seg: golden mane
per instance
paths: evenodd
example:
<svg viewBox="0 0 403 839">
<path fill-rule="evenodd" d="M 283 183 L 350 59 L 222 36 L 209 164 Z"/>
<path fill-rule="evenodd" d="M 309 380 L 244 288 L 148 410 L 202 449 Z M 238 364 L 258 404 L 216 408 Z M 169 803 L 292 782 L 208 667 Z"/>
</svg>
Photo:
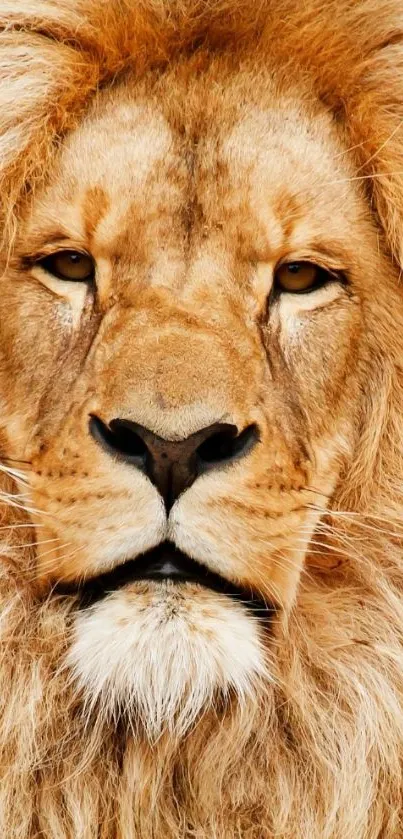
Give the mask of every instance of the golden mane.
<svg viewBox="0 0 403 839">
<path fill-rule="evenodd" d="M 178 743 L 164 736 L 152 747 L 144 741 L 134 744 L 100 715 L 89 722 L 78 713 L 79 700 L 66 670 L 60 667 L 69 641 L 69 607 L 52 598 L 40 607 L 20 581 L 21 562 L 32 562 L 31 532 L 13 494 L 12 469 L 3 480 L 3 561 L 0 570 L 2 668 L 1 672 L 0 753 L 4 775 L 0 787 L 0 834 L 11 839 L 150 839 L 154 837 L 208 839 L 394 839 L 403 835 L 403 598 L 402 525 L 403 423 L 403 308 L 383 313 L 378 336 L 378 380 L 370 382 L 367 409 L 354 462 L 338 488 L 332 510 L 315 535 L 318 551 L 326 540 L 333 571 L 315 570 L 315 541 L 298 597 L 298 607 L 281 630 L 273 666 L 273 689 L 221 721 L 212 714 L 200 721 L 196 734 Z M 129 70 L 141 74 L 150 66 L 163 66 L 181 52 L 195 52 L 203 43 L 210 49 L 258 50 L 292 73 L 304 73 L 315 92 L 342 126 L 356 166 L 357 178 L 363 178 L 386 239 L 381 244 L 403 268 L 403 18 L 400 0 L 307 0 L 263 0 L 256 5 L 248 0 L 2 0 L 0 15 L 0 179 L 5 254 L 33 191 L 45 176 L 62 137 L 77 124 L 95 92 Z"/>
</svg>

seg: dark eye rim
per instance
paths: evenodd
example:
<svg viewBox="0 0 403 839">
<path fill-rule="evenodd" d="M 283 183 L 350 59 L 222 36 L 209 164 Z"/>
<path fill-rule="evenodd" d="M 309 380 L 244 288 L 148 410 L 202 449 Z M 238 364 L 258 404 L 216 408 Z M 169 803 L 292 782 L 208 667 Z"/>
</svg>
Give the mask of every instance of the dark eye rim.
<svg viewBox="0 0 403 839">
<path fill-rule="evenodd" d="M 349 283 L 347 275 L 345 271 L 326 268 L 322 265 L 312 260 L 302 259 L 294 259 L 281 261 L 276 265 L 273 274 L 272 296 L 278 297 L 283 294 L 302 295 L 311 293 L 325 286 L 336 282 L 343 286 L 347 286 Z M 309 287 L 305 289 L 288 290 L 284 289 L 280 285 L 276 283 L 276 273 L 282 267 L 295 264 L 306 265 L 312 266 L 318 270 L 319 280 Z"/>
<path fill-rule="evenodd" d="M 87 252 L 72 248 L 62 248 L 35 260 L 33 264 L 39 266 L 49 274 L 52 276 L 65 282 L 74 283 L 86 283 L 90 284 L 94 282 L 95 278 L 95 261 L 91 255 Z M 65 276 L 50 266 L 51 261 L 57 257 L 65 254 L 76 254 L 87 258 L 91 261 L 92 267 L 92 271 L 87 277 L 79 278 L 70 278 Z"/>
</svg>

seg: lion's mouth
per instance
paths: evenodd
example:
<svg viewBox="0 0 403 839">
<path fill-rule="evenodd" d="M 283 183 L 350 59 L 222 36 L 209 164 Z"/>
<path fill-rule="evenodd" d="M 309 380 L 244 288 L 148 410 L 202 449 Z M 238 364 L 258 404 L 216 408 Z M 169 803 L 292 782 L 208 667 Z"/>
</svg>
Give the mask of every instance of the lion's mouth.
<svg viewBox="0 0 403 839">
<path fill-rule="evenodd" d="M 270 617 L 276 611 L 276 607 L 262 598 L 256 591 L 235 584 L 217 573 L 210 571 L 207 567 L 191 558 L 170 542 L 165 542 L 133 559 L 129 560 L 112 570 L 79 582 L 59 582 L 54 588 L 54 592 L 58 594 L 77 595 L 81 609 L 94 604 L 114 592 L 136 582 L 151 581 L 158 583 L 168 582 L 171 584 L 192 583 L 232 598 L 263 619 Z"/>
</svg>

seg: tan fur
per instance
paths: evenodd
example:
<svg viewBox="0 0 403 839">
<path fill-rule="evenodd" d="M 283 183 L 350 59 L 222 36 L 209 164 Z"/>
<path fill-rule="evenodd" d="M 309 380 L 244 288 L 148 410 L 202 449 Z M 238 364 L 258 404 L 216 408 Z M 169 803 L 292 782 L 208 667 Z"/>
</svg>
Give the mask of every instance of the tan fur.
<svg viewBox="0 0 403 839">
<path fill-rule="evenodd" d="M 400 0 L 263 0 L 258 4 L 243 0 L 2 0 L 0 11 L 0 180 L 2 229 L 0 316 L 0 420 L 2 506 L 0 734 L 0 835 L 14 839 L 394 839 L 403 836 L 403 567 L 402 563 L 403 305 L 400 271 L 403 267 L 403 25 Z M 198 478 L 166 515 L 159 493 L 142 473 L 109 457 L 87 433 L 91 412 L 105 420 L 127 417 L 174 441 L 217 421 L 259 425 L 260 443 L 244 460 Z M 270 627 L 248 614 L 243 605 L 188 583 L 177 588 L 133 584 L 80 613 L 74 596 L 55 595 L 54 583 L 76 581 L 116 566 L 168 538 L 212 570 L 258 591 L 277 611 Z M 308 295 L 269 297 L 275 266 L 283 260 L 311 260 L 349 275 L 348 288 L 335 283 Z M 85 249 L 97 260 L 97 293 L 50 276 L 34 262 L 61 247 Z"/>
</svg>

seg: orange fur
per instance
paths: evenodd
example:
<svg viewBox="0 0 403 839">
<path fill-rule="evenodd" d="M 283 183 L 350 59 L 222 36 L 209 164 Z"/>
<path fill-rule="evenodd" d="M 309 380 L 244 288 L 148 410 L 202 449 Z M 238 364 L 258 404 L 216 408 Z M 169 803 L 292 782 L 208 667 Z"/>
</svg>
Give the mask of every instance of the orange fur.
<svg viewBox="0 0 403 839">
<path fill-rule="evenodd" d="M 399 0 L 261 1 L 258 6 L 245 0 L 3 0 L 0 11 L 0 184 L 3 234 L 0 357 L 2 500 L 0 753 L 5 775 L 0 786 L 0 835 L 19 839 L 242 839 L 397 839 L 402 836 L 403 656 L 402 554 L 403 308 L 399 272 L 403 265 L 403 22 Z M 155 490 L 142 475 L 109 459 L 90 439 L 87 428 L 90 413 L 128 417 L 175 441 L 225 416 L 240 428 L 254 421 L 260 428 L 259 447 L 241 464 L 203 478 L 181 496 L 167 522 Z M 76 599 L 54 594 L 52 585 L 105 571 L 166 538 L 229 579 L 256 589 L 278 609 L 270 631 L 236 604 L 190 586 L 162 595 L 147 585 L 111 595 L 98 610 L 78 614 Z M 303 299 L 267 304 L 275 265 L 284 258 L 317 260 L 350 276 L 348 291 L 335 284 Z M 56 245 L 91 252 L 97 264 L 97 297 L 41 271 L 36 260 L 55 250 Z"/>
</svg>

